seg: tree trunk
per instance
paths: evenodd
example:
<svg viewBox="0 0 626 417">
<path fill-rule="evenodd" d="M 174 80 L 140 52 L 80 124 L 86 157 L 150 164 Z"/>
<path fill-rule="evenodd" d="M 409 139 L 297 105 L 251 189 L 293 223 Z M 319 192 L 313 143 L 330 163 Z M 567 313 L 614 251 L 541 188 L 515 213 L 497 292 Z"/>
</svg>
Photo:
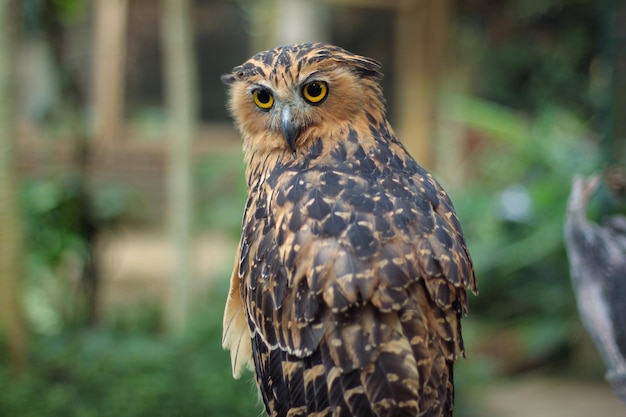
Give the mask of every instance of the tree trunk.
<svg viewBox="0 0 626 417">
<path fill-rule="evenodd" d="M 197 93 L 196 67 L 193 51 L 193 34 L 191 25 L 189 0 L 163 0 L 162 25 L 166 106 L 168 115 L 170 148 L 168 200 L 170 204 L 169 209 L 169 225 L 175 254 L 174 267 L 171 282 L 171 294 L 169 324 L 173 331 L 180 332 L 184 329 L 189 313 L 191 278 L 192 278 L 190 250 L 192 211 L 192 188 L 190 147 L 195 133 L 197 110 Z"/>
<path fill-rule="evenodd" d="M 255 35 L 250 38 L 250 54 L 255 54 L 260 51 L 270 49 L 282 45 L 307 42 L 326 41 L 328 36 L 327 2 L 316 0 L 259 0 L 250 3 L 251 10 L 250 17 L 251 32 Z"/>
<path fill-rule="evenodd" d="M 309 42 L 324 41 L 328 32 L 325 25 L 326 21 L 324 17 L 324 3 L 317 0 L 276 0 L 275 8 L 274 35 L 274 44 L 269 47 L 288 44 Z"/>
<path fill-rule="evenodd" d="M 16 20 L 10 0 L 0 0 L 0 332 L 5 334 L 12 368 L 17 374 L 25 369 L 27 361 L 27 332 L 21 309 L 21 294 L 20 283 L 22 275 L 22 234 L 18 203 L 18 182 L 16 176 L 14 143 L 15 137 L 13 108 L 12 33 Z"/>
<path fill-rule="evenodd" d="M 96 26 L 95 36 L 93 74 L 94 108 L 93 112 L 94 124 L 94 136 L 101 144 L 120 139 L 122 128 L 122 114 L 124 98 L 124 70 L 128 0 L 96 0 L 94 9 Z"/>
<path fill-rule="evenodd" d="M 418 162 L 427 168 L 432 169 L 434 164 L 433 140 L 437 129 L 437 103 L 439 83 L 444 64 L 450 11 L 450 0 L 414 0 L 402 5 L 397 12 L 396 24 L 395 77 L 396 108 L 397 114 L 395 125 L 399 138 Z"/>
</svg>

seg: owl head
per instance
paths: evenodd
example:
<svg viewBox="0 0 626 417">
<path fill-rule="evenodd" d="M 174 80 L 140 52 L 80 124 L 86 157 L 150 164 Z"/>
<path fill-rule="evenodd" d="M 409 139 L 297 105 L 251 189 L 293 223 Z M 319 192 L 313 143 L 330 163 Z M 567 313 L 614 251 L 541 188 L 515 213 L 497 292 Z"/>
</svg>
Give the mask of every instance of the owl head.
<svg viewBox="0 0 626 417">
<path fill-rule="evenodd" d="M 308 43 L 280 47 L 259 53 L 220 78 L 229 88 L 229 108 L 244 139 L 244 148 L 256 153 L 276 151 L 295 152 L 320 137 L 330 140 L 358 119 L 373 118 L 380 120 L 384 118 L 385 106 L 380 82 L 382 78 L 381 65 L 372 59 L 357 55 L 335 46 L 319 43 Z"/>
</svg>

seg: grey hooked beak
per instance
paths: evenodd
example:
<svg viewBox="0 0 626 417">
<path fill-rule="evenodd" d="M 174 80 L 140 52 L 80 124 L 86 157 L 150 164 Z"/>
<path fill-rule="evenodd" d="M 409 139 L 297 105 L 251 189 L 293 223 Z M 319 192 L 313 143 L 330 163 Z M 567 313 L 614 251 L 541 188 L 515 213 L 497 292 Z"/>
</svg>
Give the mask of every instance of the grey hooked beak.
<svg viewBox="0 0 626 417">
<path fill-rule="evenodd" d="M 284 135 L 285 139 L 291 150 L 295 152 L 295 143 L 301 131 L 301 129 L 292 119 L 291 111 L 289 106 L 285 105 L 281 112 L 281 129 Z"/>
</svg>

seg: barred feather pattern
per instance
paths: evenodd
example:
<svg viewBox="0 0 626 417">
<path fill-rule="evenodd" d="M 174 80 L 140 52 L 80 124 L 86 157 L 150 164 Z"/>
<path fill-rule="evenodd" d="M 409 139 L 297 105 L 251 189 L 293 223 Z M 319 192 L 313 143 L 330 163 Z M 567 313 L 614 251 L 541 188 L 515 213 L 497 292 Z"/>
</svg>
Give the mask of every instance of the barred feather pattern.
<svg viewBox="0 0 626 417">
<path fill-rule="evenodd" d="M 258 77 L 273 68 L 275 78 L 285 78 L 292 66 L 281 68 L 281 61 L 313 56 L 322 55 L 334 64 L 325 68 L 318 59 L 313 62 L 328 71 L 343 71 L 331 86 L 341 90 L 341 77 L 348 73 L 367 87 L 363 91 L 371 96 L 371 106 L 363 107 L 349 119 L 336 115 L 332 126 L 310 123 L 300 135 L 298 149 L 279 148 L 263 150 L 241 119 L 237 119 L 235 98 L 231 98 L 231 108 L 244 137 L 247 164 L 248 190 L 240 243 L 225 314 L 224 345 L 230 349 L 235 376 L 245 364 L 251 366 L 269 416 L 453 416 L 453 362 L 464 353 L 460 318 L 467 310 L 467 289 L 477 290 L 472 264 L 454 208 L 446 193 L 430 174 L 413 160 L 402 146 L 386 120 L 377 63 L 328 45 L 308 44 L 277 50 L 271 60 L 261 54 L 246 64 L 247 71 Z M 240 66 L 230 83 L 247 82 Z M 298 63 L 301 71 L 314 64 Z"/>
</svg>

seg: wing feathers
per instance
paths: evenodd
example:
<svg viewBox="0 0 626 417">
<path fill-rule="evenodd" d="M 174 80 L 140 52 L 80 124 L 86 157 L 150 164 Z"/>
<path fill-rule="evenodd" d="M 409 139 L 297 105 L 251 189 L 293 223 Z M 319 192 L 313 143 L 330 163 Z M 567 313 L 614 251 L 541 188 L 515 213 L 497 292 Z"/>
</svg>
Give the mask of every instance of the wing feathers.
<svg viewBox="0 0 626 417">
<path fill-rule="evenodd" d="M 246 316 L 239 289 L 238 262 L 236 262 L 231 279 L 230 288 L 224 313 L 222 346 L 230 350 L 232 371 L 235 378 L 239 377 L 244 367 L 252 368 L 252 352 L 251 341 Z"/>
<path fill-rule="evenodd" d="M 459 316 L 467 309 L 466 288 L 477 289 L 471 261 L 449 198 L 432 177 L 407 159 L 380 153 L 387 165 L 376 165 L 359 146 L 371 179 L 344 171 L 304 169 L 282 171 L 253 186 L 258 194 L 249 196 L 244 223 L 239 263 L 231 280 L 231 288 L 225 314 L 224 345 L 230 348 L 235 375 L 250 360 L 251 345 L 257 379 L 268 413 L 273 416 L 416 416 L 451 416 L 453 392 L 452 363 L 463 351 Z M 391 175 L 389 166 L 402 165 L 406 175 Z"/>
</svg>

